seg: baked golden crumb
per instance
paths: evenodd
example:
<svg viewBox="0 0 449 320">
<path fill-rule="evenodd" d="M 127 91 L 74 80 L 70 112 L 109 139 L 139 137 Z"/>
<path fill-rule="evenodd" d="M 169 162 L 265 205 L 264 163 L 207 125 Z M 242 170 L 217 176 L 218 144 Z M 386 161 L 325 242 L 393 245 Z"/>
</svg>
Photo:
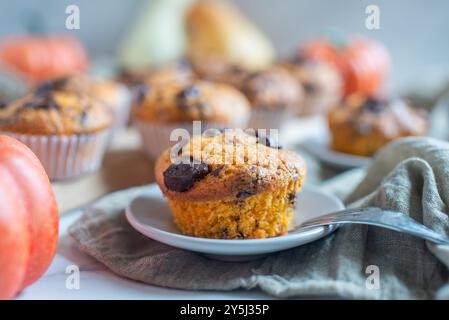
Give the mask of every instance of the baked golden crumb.
<svg viewBox="0 0 449 320">
<path fill-rule="evenodd" d="M 285 234 L 288 230 L 294 211 L 296 195 L 303 184 L 306 172 L 304 160 L 294 152 L 281 149 L 266 136 L 247 134 L 240 130 L 228 129 L 210 136 L 206 134 L 192 138 L 182 150 L 174 155 L 175 150 L 166 150 L 157 160 L 155 169 L 157 182 L 168 201 L 177 225 L 183 233 L 194 236 L 211 238 L 232 239 L 247 239 L 273 237 Z"/>
</svg>

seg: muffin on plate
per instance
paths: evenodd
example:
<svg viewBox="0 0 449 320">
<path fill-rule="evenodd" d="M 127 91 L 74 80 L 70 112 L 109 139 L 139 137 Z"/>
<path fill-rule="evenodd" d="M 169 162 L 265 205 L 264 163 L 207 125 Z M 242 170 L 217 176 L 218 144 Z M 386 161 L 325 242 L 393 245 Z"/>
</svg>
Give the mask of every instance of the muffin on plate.
<svg viewBox="0 0 449 320">
<path fill-rule="evenodd" d="M 410 136 L 421 136 L 426 133 L 428 124 L 426 113 L 422 110 L 417 109 L 410 107 L 404 100 L 398 99 L 389 101 L 381 98 L 367 97 L 356 95 L 352 95 L 347 98 L 342 105 L 335 108 L 328 114 L 328 121 L 331 137 L 331 148 L 340 152 L 361 156 L 371 156 L 380 148 L 389 142 L 401 137 Z"/>
<path fill-rule="evenodd" d="M 200 121 L 201 125 L 200 132 L 208 128 L 246 127 L 249 114 L 249 103 L 242 93 L 228 85 L 196 80 L 184 85 L 176 82 L 160 85 L 150 85 L 139 101 L 133 108 L 133 119 L 141 134 L 144 146 L 148 154 L 152 157 L 158 157 L 162 151 L 171 145 L 170 136 L 174 129 L 183 128 L 193 135 L 193 121 Z"/>
<path fill-rule="evenodd" d="M 252 73 L 243 78 L 238 88 L 246 95 L 251 105 L 251 114 L 249 127 L 256 129 L 280 129 L 282 123 L 286 118 L 290 114 L 301 107 L 303 98 L 303 92 L 301 86 L 297 83 L 296 79 L 285 70 L 278 67 L 273 67 L 266 70 Z"/>
<path fill-rule="evenodd" d="M 304 182 L 306 172 L 304 160 L 296 153 L 282 149 L 268 137 L 258 134 L 248 134 L 240 130 L 227 129 L 213 134 L 206 133 L 194 137 L 177 153 L 167 149 L 157 160 L 155 168 L 156 180 L 166 198 L 173 213 L 175 223 L 184 234 L 200 237 L 228 239 L 249 239 L 273 237 L 287 233 L 293 216 L 296 196 Z"/>
<path fill-rule="evenodd" d="M 112 112 L 114 119 L 113 127 L 116 128 L 124 127 L 128 123 L 131 104 L 131 94 L 126 86 L 115 81 L 109 80 L 97 79 L 84 74 L 75 75 L 63 77 L 41 83 L 36 89 L 37 90 L 45 89 L 85 94 L 97 99 L 107 107 Z"/>
<path fill-rule="evenodd" d="M 85 94 L 54 90 L 48 87 L 40 87 L 33 92 L 19 99 L 12 102 L 0 110 L 0 133 L 9 135 L 19 140 L 28 146 L 39 157 L 51 180 L 58 180 L 70 178 L 98 169 L 101 164 L 107 146 L 113 119 L 111 113 L 101 102 Z"/>
<path fill-rule="evenodd" d="M 343 92 L 343 82 L 339 73 L 334 67 L 326 63 L 310 59 L 298 58 L 279 64 L 291 73 L 302 87 L 304 91 L 304 99 L 301 107 L 294 112 L 299 115 L 308 115 L 320 113 L 325 113 L 337 104 L 341 100 Z"/>
</svg>

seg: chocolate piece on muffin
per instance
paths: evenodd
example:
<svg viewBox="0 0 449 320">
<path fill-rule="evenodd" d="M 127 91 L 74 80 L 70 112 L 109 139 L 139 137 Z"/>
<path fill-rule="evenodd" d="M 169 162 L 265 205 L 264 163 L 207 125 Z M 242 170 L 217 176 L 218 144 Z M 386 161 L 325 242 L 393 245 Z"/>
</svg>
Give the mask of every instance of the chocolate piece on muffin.
<svg viewBox="0 0 449 320">
<path fill-rule="evenodd" d="M 234 239 L 248 239 L 274 237 L 287 233 L 294 211 L 294 199 L 303 184 L 306 172 L 304 160 L 294 152 L 280 149 L 276 146 L 271 147 L 263 143 L 267 139 L 247 134 L 240 130 L 226 129 L 221 134 L 194 136 L 183 149 L 179 156 L 174 158 L 170 150 L 166 150 L 157 160 L 155 170 L 156 180 L 168 201 L 177 225 L 183 233 L 194 236 L 211 238 Z"/>
<path fill-rule="evenodd" d="M 389 142 L 401 137 L 410 136 L 421 136 L 426 133 L 428 125 L 427 116 L 425 111 L 410 107 L 403 99 L 395 99 L 390 101 L 386 99 L 373 97 L 366 97 L 359 95 L 352 95 L 345 100 L 342 105 L 332 110 L 328 116 L 328 123 L 331 135 L 331 146 L 334 150 L 346 153 L 362 156 L 372 156 L 376 151 Z"/>
</svg>

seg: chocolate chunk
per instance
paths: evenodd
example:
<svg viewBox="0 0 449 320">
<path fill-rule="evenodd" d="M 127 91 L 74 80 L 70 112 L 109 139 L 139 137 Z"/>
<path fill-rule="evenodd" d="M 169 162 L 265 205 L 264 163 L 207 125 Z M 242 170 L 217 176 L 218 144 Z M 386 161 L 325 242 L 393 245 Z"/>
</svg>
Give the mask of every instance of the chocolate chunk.
<svg viewBox="0 0 449 320">
<path fill-rule="evenodd" d="M 222 166 L 212 171 L 211 173 L 214 177 L 218 177 L 223 169 L 224 169 L 224 166 Z"/>
<path fill-rule="evenodd" d="M 288 203 L 294 206 L 296 202 L 296 193 L 293 192 L 289 194 L 288 197 Z"/>
<path fill-rule="evenodd" d="M 23 108 L 44 109 L 44 110 L 59 109 L 59 105 L 58 104 L 54 98 L 50 93 L 45 94 L 47 95 L 42 96 L 38 96 L 34 97 L 31 101 L 27 102 L 23 107 Z"/>
<path fill-rule="evenodd" d="M 378 113 L 382 112 L 385 108 L 386 107 L 386 103 L 385 102 L 375 98 L 374 98 L 371 97 L 366 99 L 363 105 L 363 109 L 371 112 Z"/>
<path fill-rule="evenodd" d="M 43 82 L 35 88 L 35 94 L 38 95 L 45 95 L 49 92 L 53 90 L 63 90 L 67 84 L 70 78 L 66 77 L 62 77 L 57 79 L 45 81 Z"/>
<path fill-rule="evenodd" d="M 195 86 L 190 86 L 180 91 L 177 95 L 177 99 L 182 100 L 196 98 L 199 96 L 200 92 L 199 88 Z"/>
<path fill-rule="evenodd" d="M 150 89 L 149 85 L 144 83 L 137 83 L 131 87 L 131 91 L 133 96 L 134 102 L 138 104 L 142 102 L 147 94 L 149 93 Z"/>
<path fill-rule="evenodd" d="M 195 164 L 195 163 L 188 164 L 182 163 L 177 164 L 172 164 L 163 172 L 165 186 L 170 190 L 178 192 L 183 192 L 188 190 L 193 187 L 194 183 L 202 179 L 209 174 L 210 170 L 208 165 L 204 163 Z"/>
<path fill-rule="evenodd" d="M 262 134 L 262 133 L 257 130 L 256 131 L 256 136 L 258 139 L 257 143 L 259 143 L 265 145 L 265 146 L 277 149 L 282 149 L 282 147 L 274 138 L 269 135 Z"/>
<path fill-rule="evenodd" d="M 2 101 L 0 101 L 0 109 L 2 109 L 6 108 L 7 104 L 6 102 Z"/>
<path fill-rule="evenodd" d="M 303 87 L 307 95 L 308 94 L 314 94 L 318 92 L 319 91 L 317 86 L 314 84 L 309 82 L 305 82 L 304 84 L 303 82 Z"/>
<path fill-rule="evenodd" d="M 255 192 L 251 191 L 246 191 L 242 190 L 244 191 L 240 191 L 236 194 L 236 198 L 239 199 L 245 199 L 255 194 Z"/>
</svg>

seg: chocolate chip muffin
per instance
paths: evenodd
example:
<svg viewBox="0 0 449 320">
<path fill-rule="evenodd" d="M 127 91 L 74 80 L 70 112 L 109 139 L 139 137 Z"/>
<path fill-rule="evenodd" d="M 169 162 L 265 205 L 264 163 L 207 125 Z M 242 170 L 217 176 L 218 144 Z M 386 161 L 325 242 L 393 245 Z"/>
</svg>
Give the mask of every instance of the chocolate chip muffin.
<svg viewBox="0 0 449 320">
<path fill-rule="evenodd" d="M 195 75 L 192 70 L 190 63 L 186 60 L 180 60 L 178 62 L 161 66 L 156 68 L 152 68 L 136 71 L 129 72 L 124 70 L 118 78 L 118 80 L 132 87 L 138 85 L 146 83 L 151 84 L 160 84 L 177 82 L 181 83 L 185 83 L 190 81 L 194 79 Z"/>
<path fill-rule="evenodd" d="M 88 95 L 77 93 L 53 90 L 53 87 L 45 85 L 39 87 L 33 92 L 9 104 L 0 110 L 0 133 L 6 134 L 19 140 L 30 147 L 41 161 L 51 180 L 58 180 L 70 178 L 98 169 L 106 149 L 113 118 L 108 109 L 99 101 Z"/>
<path fill-rule="evenodd" d="M 142 136 L 144 144 L 150 156 L 157 157 L 165 149 L 172 144 L 170 140 L 170 134 L 174 129 L 182 128 L 193 134 L 193 121 L 201 121 L 201 131 L 210 128 L 245 127 L 249 116 L 249 104 L 245 96 L 236 89 L 226 84 L 219 84 L 205 81 L 195 80 L 187 84 L 173 83 L 168 83 L 162 86 L 150 85 L 139 101 L 133 108 L 133 118 Z"/>
<path fill-rule="evenodd" d="M 251 115 L 249 127 L 257 129 L 280 129 L 282 123 L 289 114 L 294 110 L 300 108 L 302 104 L 303 94 L 302 89 L 293 76 L 281 68 L 277 67 L 273 67 L 266 70 L 250 74 L 245 77 L 239 86 L 239 88 L 246 96 L 250 102 L 251 106 Z"/>
<path fill-rule="evenodd" d="M 427 130 L 427 117 L 424 111 L 410 107 L 406 102 L 400 99 L 389 101 L 387 99 L 371 97 L 366 97 L 358 95 L 352 95 L 347 98 L 342 105 L 332 110 L 328 116 L 328 122 L 331 135 L 331 146 L 334 150 L 355 155 L 364 156 L 371 156 L 380 148 L 389 142 L 401 137 L 410 136 L 421 136 L 425 134 Z"/>
<path fill-rule="evenodd" d="M 304 182 L 306 172 L 304 160 L 294 152 L 284 150 L 265 136 L 244 133 L 244 131 L 227 129 L 210 135 L 205 133 L 201 136 L 194 137 L 181 149 L 176 152 L 168 149 L 157 160 L 155 169 L 156 179 L 172 210 L 176 224 L 184 234 L 200 237 L 228 239 L 249 239 L 273 237 L 287 233 L 293 216 L 296 196 Z"/>
<path fill-rule="evenodd" d="M 325 113 L 337 104 L 341 100 L 343 92 L 343 82 L 339 73 L 334 67 L 326 63 L 309 59 L 301 58 L 297 58 L 281 63 L 280 66 L 289 72 L 297 81 L 299 85 L 303 88 L 304 94 L 304 99 L 301 107 L 294 112 L 299 115 L 307 115 L 319 113 Z"/>
<path fill-rule="evenodd" d="M 129 117 L 131 101 L 131 94 L 128 88 L 124 85 L 116 81 L 101 79 L 97 79 L 84 74 L 78 74 L 59 78 L 41 83 L 36 90 L 50 90 L 87 95 L 98 100 L 108 108 L 114 117 L 113 122 L 113 126 L 116 128 L 122 127 L 127 124 Z"/>
</svg>

